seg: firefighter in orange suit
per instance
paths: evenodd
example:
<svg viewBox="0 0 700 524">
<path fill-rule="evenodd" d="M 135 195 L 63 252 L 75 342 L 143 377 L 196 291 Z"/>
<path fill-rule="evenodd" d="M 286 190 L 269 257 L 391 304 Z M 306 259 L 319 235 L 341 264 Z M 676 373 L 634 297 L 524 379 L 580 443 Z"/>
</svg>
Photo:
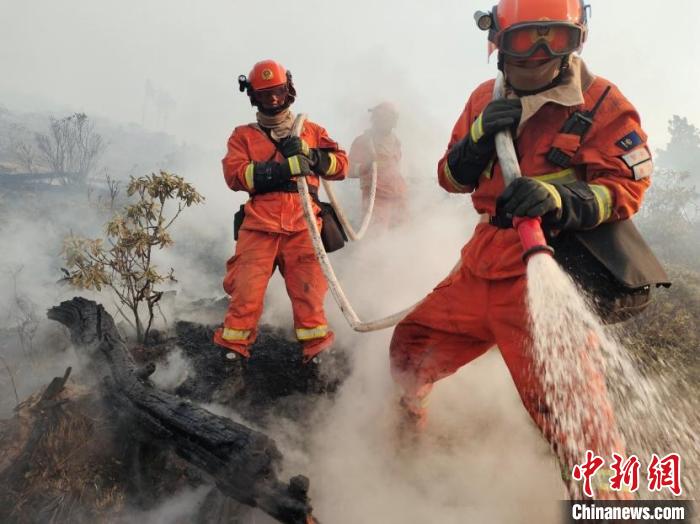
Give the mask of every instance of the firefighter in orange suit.
<svg viewBox="0 0 700 524">
<path fill-rule="evenodd" d="M 491 14 L 490 42 L 499 50 L 499 69 L 505 73 L 507 98 L 492 102 L 494 79 L 481 84 L 471 95 L 455 125 L 445 154 L 438 164 L 439 184 L 450 193 L 471 193 L 473 205 L 482 218 L 469 242 L 462 249 L 460 263 L 394 331 L 390 351 L 392 375 L 402 390 L 401 406 L 404 424 L 420 429 L 426 422 L 425 400 L 435 382 L 450 375 L 497 344 L 525 407 L 555 450 L 560 441 L 543 399 L 543 378 L 533 371 L 526 305 L 526 269 L 517 232 L 512 227 L 512 217 L 542 217 L 545 228 L 561 231 L 584 230 L 627 218 L 639 210 L 653 166 L 637 111 L 612 82 L 591 74 L 576 52 L 582 48 L 587 32 L 587 12 L 581 0 L 502 0 Z M 506 189 L 493 144 L 496 132 L 513 129 L 522 176 Z M 603 376 L 591 370 L 589 384 L 602 418 L 616 428 Z M 624 444 L 618 435 L 605 443 L 594 431 L 587 431 L 586 448 L 609 458 L 613 451 L 624 454 Z M 591 117 L 592 124 L 584 135 L 563 131 L 565 124 L 577 110 Z"/>
<path fill-rule="evenodd" d="M 294 120 L 290 107 L 296 96 L 291 74 L 280 64 L 270 60 L 256 63 L 248 77 L 239 77 L 240 91 L 246 91 L 252 104 L 258 109 L 256 122 L 235 128 L 228 142 L 228 151 L 222 162 L 226 183 L 233 191 L 246 191 L 251 196 L 244 208 L 245 217 L 240 228 L 234 256 L 228 260 L 223 289 L 231 296 L 223 327 L 215 331 L 214 342 L 229 350 L 227 358 L 250 357 L 249 348 L 256 338 L 256 327 L 263 309 L 263 300 L 268 282 L 276 267 L 281 270 L 292 305 L 296 336 L 303 346 L 304 361 L 308 362 L 332 344 L 334 337 L 328 327 L 323 305 L 327 284 L 316 258 L 304 218 L 300 197 L 297 191 L 295 177 L 306 176 L 312 194 L 317 194 L 320 176 L 330 180 L 342 180 L 345 176 L 348 163 L 346 154 L 328 135 L 325 129 L 312 121 L 306 120 L 299 137 L 290 137 Z M 320 209 L 314 204 L 317 214 Z"/>
<path fill-rule="evenodd" d="M 401 144 L 394 131 L 399 117 L 397 108 L 391 102 L 382 102 L 370 110 L 371 114 L 371 127 L 353 141 L 350 151 L 350 176 L 359 178 L 362 192 L 363 208 L 367 209 L 370 196 L 372 164 L 377 163 L 377 179 L 372 224 L 383 229 L 397 226 L 406 221 L 408 212 L 406 183 L 401 174 L 401 159 L 402 155 Z"/>
</svg>

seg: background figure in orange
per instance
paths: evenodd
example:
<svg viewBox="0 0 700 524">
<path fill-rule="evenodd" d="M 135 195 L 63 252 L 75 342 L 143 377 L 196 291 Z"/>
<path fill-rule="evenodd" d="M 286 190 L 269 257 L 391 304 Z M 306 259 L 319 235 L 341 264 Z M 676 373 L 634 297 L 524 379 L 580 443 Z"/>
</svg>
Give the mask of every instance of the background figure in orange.
<svg viewBox="0 0 700 524">
<path fill-rule="evenodd" d="M 533 359 L 526 298 L 526 267 L 518 234 L 512 226 L 513 216 L 541 217 L 546 229 L 560 232 L 588 230 L 605 223 L 627 219 L 639 209 L 653 167 L 639 116 L 633 106 L 609 80 L 592 75 L 577 54 L 586 39 L 587 16 L 582 2 L 568 0 L 501 0 L 492 16 L 491 40 L 499 50 L 499 68 L 506 74 L 507 99 L 492 101 L 494 79 L 483 83 L 471 95 L 455 125 L 446 151 L 438 166 L 439 184 L 450 193 L 471 193 L 473 206 L 483 216 L 470 241 L 462 248 L 460 264 L 395 328 L 390 349 L 392 375 L 402 390 L 401 406 L 404 426 L 419 430 L 426 422 L 425 400 L 435 382 L 449 376 L 497 344 L 525 408 L 554 449 L 563 448 L 564 436 L 546 403 L 544 379 Z M 601 370 L 589 365 L 585 391 L 577 391 L 606 423 L 612 437 L 603 437 L 589 426 L 582 447 L 609 458 L 613 452 L 624 453 L 624 445 L 616 426 Z M 516 146 L 522 176 L 506 188 L 493 141 L 496 133 L 509 128 L 517 135 Z M 598 105 L 590 129 L 583 133 L 570 132 L 564 125 L 577 110 L 589 113 Z M 595 342 L 582 349 L 582 359 L 598 350 Z"/>
<path fill-rule="evenodd" d="M 295 177 L 306 176 L 311 194 L 318 194 L 319 176 L 332 180 L 344 179 L 348 164 L 347 156 L 319 125 L 307 120 L 299 137 L 290 137 L 294 116 L 289 109 L 296 96 L 291 74 L 281 65 L 271 60 L 256 63 L 248 77 L 239 77 L 240 89 L 247 92 L 252 105 L 258 108 L 256 122 L 235 128 L 228 142 L 228 151 L 222 162 L 226 183 L 233 191 L 247 191 L 251 197 L 245 205 L 245 216 L 239 231 L 235 254 L 227 263 L 224 289 L 231 297 L 223 327 L 215 331 L 214 342 L 228 350 L 227 358 L 250 357 L 249 349 L 256 337 L 256 328 L 263 309 L 263 301 L 268 282 L 276 267 L 281 271 L 292 306 L 296 336 L 303 346 L 304 361 L 308 362 L 332 344 L 334 337 L 328 326 L 323 307 L 327 284 L 316 258 L 304 218 Z M 320 207 L 314 204 L 317 214 Z"/>
<path fill-rule="evenodd" d="M 394 131 L 398 121 L 398 111 L 391 102 L 383 102 L 370 110 L 371 116 L 371 127 L 355 139 L 350 149 L 350 177 L 360 178 L 363 203 L 363 210 L 367 209 L 370 193 L 372 163 L 377 161 L 377 184 L 372 223 L 375 228 L 385 229 L 397 226 L 406 221 L 408 212 L 406 183 L 401 174 L 401 144 Z"/>
</svg>

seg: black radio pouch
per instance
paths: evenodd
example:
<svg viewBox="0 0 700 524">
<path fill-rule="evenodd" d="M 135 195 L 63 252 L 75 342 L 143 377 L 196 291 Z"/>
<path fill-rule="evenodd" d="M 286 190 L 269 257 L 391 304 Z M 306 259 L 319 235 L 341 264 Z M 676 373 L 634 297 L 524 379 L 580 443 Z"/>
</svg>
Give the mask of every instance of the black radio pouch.
<svg viewBox="0 0 700 524">
<path fill-rule="evenodd" d="M 330 203 L 320 201 L 316 193 L 312 193 L 312 197 L 320 209 L 319 216 L 322 220 L 322 224 L 320 234 L 325 251 L 329 253 L 339 250 L 343 248 L 348 239 L 334 208 Z"/>
<path fill-rule="evenodd" d="M 233 228 L 234 234 L 234 240 L 238 241 L 239 233 L 240 229 L 243 223 L 245 216 L 245 204 L 240 206 L 239 211 L 234 214 Z"/>
</svg>

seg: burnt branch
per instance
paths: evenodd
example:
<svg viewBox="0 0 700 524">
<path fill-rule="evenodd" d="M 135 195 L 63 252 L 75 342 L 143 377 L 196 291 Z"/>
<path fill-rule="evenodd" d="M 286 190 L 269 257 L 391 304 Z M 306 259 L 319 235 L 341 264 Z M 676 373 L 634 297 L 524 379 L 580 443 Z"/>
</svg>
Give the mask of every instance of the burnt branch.
<svg viewBox="0 0 700 524">
<path fill-rule="evenodd" d="M 252 430 L 225 417 L 218 416 L 179 397 L 159 390 L 148 381 L 149 369 L 138 368 L 112 318 L 100 304 L 78 297 L 49 310 L 48 317 L 61 323 L 69 329 L 73 342 L 91 355 L 97 368 L 109 369 L 109 374 L 102 383 L 105 396 L 123 421 L 133 426 L 133 435 L 149 442 L 157 441 L 163 447 L 170 447 L 180 456 L 208 474 L 224 494 L 244 504 L 258 507 L 281 522 L 293 524 L 306 524 L 310 522 L 311 508 L 307 495 L 308 479 L 295 476 L 287 485 L 278 479 L 277 474 L 282 457 L 274 441 L 262 433 Z"/>
</svg>

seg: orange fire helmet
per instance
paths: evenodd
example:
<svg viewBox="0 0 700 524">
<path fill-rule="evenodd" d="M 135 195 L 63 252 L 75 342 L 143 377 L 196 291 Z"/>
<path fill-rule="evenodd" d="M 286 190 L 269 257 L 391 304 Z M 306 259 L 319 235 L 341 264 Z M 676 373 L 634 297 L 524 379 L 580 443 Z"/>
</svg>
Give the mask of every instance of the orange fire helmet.
<svg viewBox="0 0 700 524">
<path fill-rule="evenodd" d="M 271 60 L 264 60 L 255 64 L 247 77 L 241 74 L 238 79 L 240 92 L 246 92 L 250 99 L 252 105 L 257 106 L 261 111 L 266 112 L 266 100 L 272 95 L 285 98 L 284 104 L 276 108 L 273 112 L 277 112 L 290 106 L 294 101 L 296 96 L 296 92 L 293 84 L 291 72 L 278 62 Z"/>
<path fill-rule="evenodd" d="M 587 37 L 588 6 L 584 5 L 583 0 L 501 0 L 490 13 L 476 12 L 475 18 L 480 29 L 489 31 L 489 54 L 498 48 L 501 53 L 518 58 L 563 57 L 581 49 Z"/>
<path fill-rule="evenodd" d="M 284 66 L 272 60 L 265 60 L 259 62 L 254 65 L 247 78 L 251 86 L 255 90 L 261 90 L 276 87 L 287 83 L 287 71 Z"/>
</svg>

